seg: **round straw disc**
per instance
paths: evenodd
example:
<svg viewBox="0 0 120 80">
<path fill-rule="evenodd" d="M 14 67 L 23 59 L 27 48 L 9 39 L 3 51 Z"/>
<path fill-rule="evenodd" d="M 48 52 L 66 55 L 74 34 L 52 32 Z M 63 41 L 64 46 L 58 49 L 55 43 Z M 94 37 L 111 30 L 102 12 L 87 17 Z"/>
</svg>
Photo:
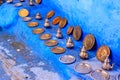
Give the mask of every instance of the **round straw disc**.
<svg viewBox="0 0 120 80">
<path fill-rule="evenodd" d="M 107 55 L 110 55 L 110 50 L 108 46 L 101 46 L 97 51 L 96 56 L 99 61 L 104 62 L 105 58 L 106 60 Z"/>
<path fill-rule="evenodd" d="M 78 26 L 74 28 L 73 32 L 73 36 L 75 40 L 79 40 L 81 37 L 82 31 L 80 27 L 81 26 Z"/>
<path fill-rule="evenodd" d="M 44 29 L 42 28 L 37 28 L 32 31 L 34 35 L 35 34 L 40 34 L 44 32 Z"/>
<path fill-rule="evenodd" d="M 38 22 L 28 22 L 28 26 L 30 27 L 34 27 L 38 26 Z"/>
<path fill-rule="evenodd" d="M 52 20 L 52 24 L 56 25 L 57 24 L 60 22 L 61 18 L 62 17 L 58 16 Z"/>
<path fill-rule="evenodd" d="M 59 28 L 64 28 L 67 23 L 67 19 L 66 18 L 62 18 L 59 23 Z"/>
<path fill-rule="evenodd" d="M 95 44 L 95 39 L 93 35 L 92 34 L 88 34 L 88 36 L 87 34 L 83 41 L 83 44 L 86 50 L 91 50 Z"/>
<path fill-rule="evenodd" d="M 52 37 L 51 34 L 42 34 L 40 37 L 41 40 L 47 40 L 51 38 Z"/>
<path fill-rule="evenodd" d="M 51 48 L 51 52 L 55 53 L 56 54 L 60 54 L 65 52 L 65 49 L 61 47 L 57 47 L 59 46 Z"/>
<path fill-rule="evenodd" d="M 35 0 L 36 3 L 39 4 L 41 3 L 41 0 Z"/>
<path fill-rule="evenodd" d="M 50 46 L 55 46 L 59 43 L 55 40 L 49 40 L 45 42 L 45 45 Z"/>
<path fill-rule="evenodd" d="M 20 10 L 19 10 L 18 14 L 20 15 L 18 16 L 25 17 L 29 15 L 29 11 L 26 9 L 22 9 Z"/>
<path fill-rule="evenodd" d="M 51 10 L 51 12 L 50 10 L 46 16 L 47 19 L 48 17 L 48 19 L 52 17 L 55 13 L 54 10 Z"/>
<path fill-rule="evenodd" d="M 70 35 L 73 31 L 74 27 L 72 26 L 70 26 L 67 31 L 67 34 Z"/>
</svg>

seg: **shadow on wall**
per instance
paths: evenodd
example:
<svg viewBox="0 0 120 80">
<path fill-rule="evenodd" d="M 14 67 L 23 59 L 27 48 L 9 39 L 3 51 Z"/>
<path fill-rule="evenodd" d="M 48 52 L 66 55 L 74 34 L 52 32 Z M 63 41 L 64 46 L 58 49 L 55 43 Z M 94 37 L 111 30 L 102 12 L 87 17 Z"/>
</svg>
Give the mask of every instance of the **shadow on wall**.
<svg viewBox="0 0 120 80">
<path fill-rule="evenodd" d="M 120 58 L 119 60 L 120 54 L 119 55 L 120 51 L 119 49 L 120 45 L 120 26 L 120 9 L 119 0 L 104 0 L 100 1 L 90 0 L 74 0 L 74 3 L 73 0 L 68 0 L 70 1 L 64 0 L 59 0 L 53 1 L 55 0 L 48 0 L 50 1 L 43 0 L 43 3 L 47 5 L 49 2 L 49 6 L 53 8 L 56 11 L 60 11 L 61 13 L 59 14 L 63 14 L 64 12 L 64 16 L 62 17 L 66 17 L 68 20 L 68 26 L 73 25 L 73 26 L 80 25 L 83 31 L 83 36 L 84 38 L 86 34 L 91 33 L 96 37 L 97 45 L 95 50 L 97 50 L 96 48 L 99 48 L 102 45 L 108 45 L 110 47 L 111 51 L 111 58 L 116 64 L 120 65 Z"/>
<path fill-rule="evenodd" d="M 2 31 L 2 27 L 0 27 L 0 31 Z"/>
</svg>

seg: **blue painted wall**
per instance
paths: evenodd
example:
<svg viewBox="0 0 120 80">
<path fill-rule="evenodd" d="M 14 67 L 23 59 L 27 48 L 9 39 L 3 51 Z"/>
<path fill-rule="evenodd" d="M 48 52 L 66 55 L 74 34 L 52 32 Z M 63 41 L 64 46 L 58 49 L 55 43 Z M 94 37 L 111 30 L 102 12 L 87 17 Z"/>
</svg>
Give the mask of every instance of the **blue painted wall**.
<svg viewBox="0 0 120 80">
<path fill-rule="evenodd" d="M 83 38 L 86 34 L 91 33 L 95 35 L 97 43 L 97 48 L 101 46 L 102 45 L 108 45 L 110 47 L 112 55 L 112 60 L 116 62 L 116 64 L 118 64 L 120 65 L 120 47 L 120 4 L 119 6 L 120 2 L 119 0 L 73 0 L 75 1 L 71 0 L 50 0 L 48 1 L 44 0 L 44 3 L 50 4 L 49 6 L 56 10 L 57 10 L 61 11 L 62 15 L 64 12 L 64 16 L 67 17 L 69 25 L 75 25 L 73 26 L 80 25 L 83 31 Z"/>
<path fill-rule="evenodd" d="M 110 47 L 112 55 L 112 59 L 116 64 L 120 65 L 120 49 L 119 51 L 120 43 L 120 28 L 120 9 L 119 0 L 100 0 L 102 1 L 94 0 L 55 0 L 43 0 L 41 5 L 34 6 L 32 7 L 28 6 L 28 2 L 22 3 L 25 4 L 25 5 L 21 7 L 14 7 L 14 5 L 5 3 L 1 6 L 0 7 L 0 28 L 1 26 L 4 32 L 8 32 L 12 34 L 17 36 L 17 37 L 25 42 L 30 46 L 32 46 L 35 51 L 39 53 L 39 56 L 48 61 L 49 62 L 50 61 L 52 66 L 63 76 L 65 76 L 65 80 L 67 80 L 71 77 L 70 73 L 67 73 L 70 71 L 75 74 L 74 70 L 63 64 L 62 64 L 58 61 L 59 55 L 54 55 L 54 54 L 50 52 L 50 48 L 44 46 L 44 41 L 42 41 L 39 39 L 39 35 L 33 35 L 32 32 L 33 29 L 28 27 L 26 22 L 23 22 L 21 18 L 21 17 L 18 16 L 18 11 L 23 8 L 29 9 L 30 15 L 28 15 L 33 17 L 36 13 L 36 12 L 40 12 L 43 17 L 43 20 L 39 21 L 39 27 L 43 27 L 43 23 L 45 18 L 45 16 L 51 9 L 55 10 L 55 15 L 50 21 L 55 17 L 59 15 L 63 17 L 66 17 L 68 21 L 68 25 L 63 29 L 62 30 L 63 33 L 65 38 L 62 40 L 59 40 L 60 43 L 59 46 L 65 46 L 65 40 L 68 36 L 66 35 L 66 31 L 69 26 L 72 25 L 74 26 L 79 25 L 81 26 L 83 33 L 82 39 L 79 41 L 73 41 L 75 42 L 75 46 L 74 50 L 77 52 L 73 52 L 77 59 L 77 61 L 80 61 L 80 59 L 78 55 L 80 50 L 80 48 L 82 45 L 82 41 L 85 35 L 89 33 L 93 33 L 96 38 L 96 45 L 95 49 L 89 52 L 90 56 L 90 57 L 94 57 L 96 53 L 97 48 L 101 46 L 102 45 L 107 45 Z M 52 29 L 45 29 L 46 31 L 46 33 L 52 33 L 53 37 L 53 39 L 57 39 L 55 37 L 56 31 L 58 26 L 52 25 Z M 66 54 L 71 53 L 72 49 L 71 51 L 67 50 L 66 53 Z M 80 77 L 84 79 L 81 74 Z M 34 18 L 33 21 L 36 21 Z M 18 2 L 17 0 L 15 1 Z"/>
</svg>

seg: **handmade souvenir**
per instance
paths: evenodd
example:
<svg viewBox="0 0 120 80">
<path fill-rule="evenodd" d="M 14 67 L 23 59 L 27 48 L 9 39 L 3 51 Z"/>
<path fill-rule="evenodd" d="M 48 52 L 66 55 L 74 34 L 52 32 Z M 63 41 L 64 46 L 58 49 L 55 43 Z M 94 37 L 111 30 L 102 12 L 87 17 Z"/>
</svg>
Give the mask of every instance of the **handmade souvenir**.
<svg viewBox="0 0 120 80">
<path fill-rule="evenodd" d="M 89 64 L 85 63 L 83 63 L 79 62 L 79 63 L 75 65 L 74 70 L 79 73 L 86 74 L 90 73 L 92 70 L 91 66 Z"/>
<path fill-rule="evenodd" d="M 95 43 L 95 39 L 93 35 L 92 34 L 88 34 L 88 36 L 87 34 L 83 41 L 83 44 L 86 50 L 90 50 L 94 47 Z"/>
<path fill-rule="evenodd" d="M 22 6 L 22 3 L 17 3 L 13 6 L 19 7 Z"/>
<path fill-rule="evenodd" d="M 102 67 L 103 69 L 108 70 L 112 69 L 114 65 L 113 64 L 111 65 L 110 63 L 109 56 L 108 54 L 102 65 Z"/>
<path fill-rule="evenodd" d="M 72 34 L 74 27 L 72 26 L 70 26 L 67 31 L 68 36 L 69 35 Z"/>
<path fill-rule="evenodd" d="M 80 58 L 85 59 L 86 59 L 88 58 L 88 54 L 84 46 L 81 48 L 80 55 L 79 53 Z"/>
<path fill-rule="evenodd" d="M 75 62 L 75 57 L 71 55 L 64 55 L 60 57 L 59 60 L 61 62 L 67 64 L 71 64 L 71 63 Z"/>
<path fill-rule="evenodd" d="M 67 19 L 65 18 L 61 18 L 61 19 L 58 26 L 60 27 L 58 28 L 64 28 L 67 23 Z"/>
<path fill-rule="evenodd" d="M 107 72 L 101 69 L 97 69 L 97 70 L 91 72 L 91 75 L 90 73 L 91 78 L 93 78 L 95 80 L 109 80 L 110 76 Z"/>
<path fill-rule="evenodd" d="M 51 48 L 51 52 L 55 53 L 56 54 L 60 54 L 65 52 L 65 49 L 61 47 L 56 46 L 56 47 Z"/>
<path fill-rule="evenodd" d="M 38 26 L 38 22 L 28 22 L 28 26 L 32 28 L 33 27 L 34 27 Z"/>
<path fill-rule="evenodd" d="M 45 45 L 50 46 L 55 46 L 59 43 L 55 40 L 49 40 L 45 42 Z"/>
<path fill-rule="evenodd" d="M 55 13 L 54 10 L 52 10 L 48 12 L 46 16 L 47 19 L 51 18 Z"/>
<path fill-rule="evenodd" d="M 9 3 L 13 3 L 13 0 L 8 0 L 5 2 Z"/>
<path fill-rule="evenodd" d="M 67 40 L 66 45 L 67 48 L 73 48 L 74 46 L 74 44 L 71 37 L 70 36 Z"/>
<path fill-rule="evenodd" d="M 26 21 L 31 21 L 32 19 L 32 17 L 23 17 L 23 21 L 28 22 Z"/>
<path fill-rule="evenodd" d="M 110 55 L 110 50 L 108 46 L 101 46 L 97 51 L 96 56 L 99 61 L 104 62 L 104 61 L 108 55 L 109 57 Z"/>
<path fill-rule="evenodd" d="M 52 24 L 56 25 L 57 24 L 60 22 L 61 18 L 62 17 L 58 16 L 52 20 Z"/>
<path fill-rule="evenodd" d="M 29 5 L 31 6 L 35 5 L 33 3 L 33 0 L 29 0 Z"/>
<path fill-rule="evenodd" d="M 36 18 L 38 20 L 42 19 L 41 15 L 39 14 L 41 13 L 36 13 L 35 19 Z"/>
<path fill-rule="evenodd" d="M 44 26 L 45 28 L 49 28 L 50 27 L 50 23 L 48 19 L 45 19 Z"/>
<path fill-rule="evenodd" d="M 36 3 L 39 4 L 41 3 L 41 0 L 35 0 Z"/>
<path fill-rule="evenodd" d="M 76 26 L 73 31 L 73 36 L 75 40 L 79 40 L 81 37 L 82 31 L 80 27 L 81 26 Z"/>
<path fill-rule="evenodd" d="M 58 38 L 63 38 L 63 36 L 60 28 L 58 28 L 56 36 Z"/>
<path fill-rule="evenodd" d="M 42 34 L 40 37 L 41 40 L 48 40 L 52 37 L 51 34 Z"/>
<path fill-rule="evenodd" d="M 42 28 L 37 28 L 32 31 L 34 35 L 35 34 L 40 34 L 44 32 L 44 29 Z"/>
<path fill-rule="evenodd" d="M 23 17 L 27 17 L 29 15 L 29 11 L 26 9 L 20 9 L 18 13 L 19 15 L 19 16 Z"/>
</svg>

